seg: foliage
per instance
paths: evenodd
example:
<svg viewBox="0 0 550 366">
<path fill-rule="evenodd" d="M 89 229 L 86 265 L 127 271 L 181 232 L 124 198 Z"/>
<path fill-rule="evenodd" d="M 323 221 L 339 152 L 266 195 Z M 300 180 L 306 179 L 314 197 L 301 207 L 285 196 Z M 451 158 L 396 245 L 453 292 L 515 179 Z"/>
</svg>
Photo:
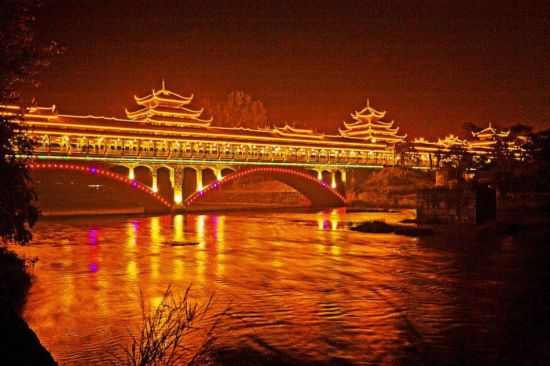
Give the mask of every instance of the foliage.
<svg viewBox="0 0 550 366">
<path fill-rule="evenodd" d="M 27 82 L 37 85 L 36 76 L 40 69 L 49 65 L 52 55 L 57 54 L 61 51 L 55 41 L 43 46 L 37 39 L 34 27 L 35 20 L 34 13 L 41 4 L 36 0 L 5 0 L 0 3 L 0 92 L 1 102 L 16 102 L 19 96 L 18 91 L 21 85 Z"/>
<path fill-rule="evenodd" d="M 476 178 L 479 182 L 496 187 L 504 197 L 509 192 L 531 191 L 536 192 L 548 192 L 550 188 L 550 130 L 536 132 L 529 126 L 518 124 L 511 127 L 509 135 L 505 137 L 497 137 L 492 149 L 486 160 L 480 161 Z"/>
<path fill-rule="evenodd" d="M 183 296 L 175 296 L 169 286 L 165 292 L 158 306 L 152 311 L 146 308 L 142 300 L 142 326 L 138 337 L 131 335 L 132 341 L 130 346 L 124 348 L 126 355 L 126 364 L 134 366 L 183 364 L 180 351 L 187 349 L 190 335 L 201 329 L 198 324 L 206 319 L 212 300 L 212 296 L 203 306 L 190 299 L 190 287 L 187 288 Z M 189 363 L 191 363 L 204 352 L 205 345 L 211 342 L 213 333 L 218 321 L 228 309 L 223 313 L 215 315 L 213 324 L 206 332 L 205 340 L 199 350 L 190 357 Z"/>
<path fill-rule="evenodd" d="M 414 193 L 421 189 L 432 187 L 434 179 L 431 173 L 428 173 L 417 170 L 407 169 L 400 167 L 388 167 L 376 172 L 372 174 L 365 180 L 358 182 L 353 182 L 350 188 L 358 192 L 374 192 L 386 194 L 390 193 L 407 194 Z"/>
<path fill-rule="evenodd" d="M 0 247 L 0 312 L 4 309 L 15 309 L 19 311 L 23 303 L 28 290 L 31 284 L 31 277 L 27 269 L 28 265 L 34 263 L 35 260 L 29 260 L 25 258 L 19 258 L 15 252 L 9 250 L 5 247 Z"/>
<path fill-rule="evenodd" d="M 473 170 L 477 167 L 477 161 L 472 153 L 468 151 L 467 147 L 460 145 L 452 145 L 448 150 L 443 152 L 441 159 L 442 163 L 442 166 L 448 168 L 452 174 L 452 178 L 456 179 L 459 181 L 463 180 L 466 173 Z"/>
<path fill-rule="evenodd" d="M 31 186 L 31 181 L 26 159 L 17 157 L 16 153 L 27 155 L 32 155 L 33 151 L 32 141 L 26 135 L 21 125 L 4 118 L 0 118 L 0 243 L 6 243 L 12 241 L 23 244 L 29 242 L 32 237 L 30 230 L 37 220 L 39 213 L 38 209 L 33 205 L 36 195 Z"/>
<path fill-rule="evenodd" d="M 20 243 L 27 243 L 31 238 L 30 230 L 38 218 L 38 210 L 32 203 L 36 196 L 31 187 L 31 182 L 26 159 L 17 155 L 25 155 L 30 156 L 33 152 L 33 141 L 27 136 L 26 131 L 16 120 L 22 120 L 23 116 L 15 114 L 0 114 L 0 243 L 5 243 L 13 241 Z M 35 78 L 39 69 L 48 65 L 52 55 L 60 51 L 55 42 L 44 46 L 37 41 L 34 27 L 35 19 L 33 14 L 38 7 L 38 2 L 31 0 L 9 0 L 0 3 L 0 105 L 18 104 L 19 94 L 19 88 L 26 82 L 37 84 Z"/>
<path fill-rule="evenodd" d="M 413 166 L 419 164 L 419 158 L 413 143 L 408 139 L 395 143 L 394 152 L 397 159 L 397 165 L 402 167 L 407 166 Z"/>
<path fill-rule="evenodd" d="M 220 100 L 205 100 L 204 105 L 206 113 L 214 117 L 213 124 L 217 126 L 230 127 L 240 127 L 253 129 L 267 125 L 267 112 L 262 102 L 254 99 L 251 95 L 239 90 L 235 90 L 230 93 L 224 98 Z"/>
</svg>

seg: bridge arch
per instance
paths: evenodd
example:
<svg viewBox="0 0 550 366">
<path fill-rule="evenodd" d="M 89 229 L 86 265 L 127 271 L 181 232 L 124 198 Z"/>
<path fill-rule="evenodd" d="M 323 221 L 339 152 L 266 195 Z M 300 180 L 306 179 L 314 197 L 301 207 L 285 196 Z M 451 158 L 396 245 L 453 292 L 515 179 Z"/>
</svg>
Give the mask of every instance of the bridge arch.
<svg viewBox="0 0 550 366">
<path fill-rule="evenodd" d="M 302 194 L 309 199 L 314 207 L 337 207 L 345 205 L 346 201 L 344 196 L 330 186 L 330 184 L 319 180 L 314 176 L 305 171 L 298 170 L 287 168 L 263 167 L 258 167 L 249 169 L 241 170 L 223 177 L 215 181 L 188 197 L 185 201 L 185 205 L 190 205 L 200 200 L 211 192 L 219 189 L 224 185 L 235 180 L 242 177 L 255 175 L 260 176 L 265 176 L 283 182 Z"/>
<path fill-rule="evenodd" d="M 87 174 L 96 175 L 104 177 L 127 184 L 133 188 L 142 191 L 147 194 L 156 199 L 159 203 L 168 208 L 171 208 L 171 203 L 160 195 L 155 192 L 149 187 L 139 181 L 130 179 L 126 176 L 115 172 L 109 169 L 105 169 L 97 167 L 84 165 L 74 164 L 50 163 L 32 163 L 28 165 L 31 170 L 50 169 L 66 170 L 80 172 L 83 174 Z"/>
</svg>

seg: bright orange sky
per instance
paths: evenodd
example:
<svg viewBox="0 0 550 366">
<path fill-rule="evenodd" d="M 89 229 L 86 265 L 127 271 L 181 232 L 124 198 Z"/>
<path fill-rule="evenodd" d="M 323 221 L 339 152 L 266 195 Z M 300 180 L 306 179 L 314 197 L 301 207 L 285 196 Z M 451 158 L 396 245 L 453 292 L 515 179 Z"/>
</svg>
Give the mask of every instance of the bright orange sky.
<svg viewBox="0 0 550 366">
<path fill-rule="evenodd" d="M 281 125 L 285 120 L 314 125 L 321 131 L 335 132 L 344 120 L 351 120 L 350 113 L 365 106 L 368 98 L 374 108 L 388 111 L 388 120 L 394 119 L 402 131 L 412 136 L 438 137 L 451 133 L 461 133 L 461 125 L 466 122 L 506 126 L 518 122 L 534 125 L 538 128 L 550 128 L 550 94 L 548 86 L 550 63 L 549 9 L 543 3 L 499 2 L 498 7 L 476 2 L 445 6 L 437 2 L 406 2 L 407 6 L 376 2 L 315 1 L 266 2 L 252 1 L 229 5 L 225 2 L 135 1 L 47 1 L 39 16 L 38 29 L 42 38 L 55 40 L 67 49 L 41 76 L 42 87 L 25 92 L 24 97 L 36 96 L 39 104 L 56 104 L 61 113 L 124 116 L 124 107 L 132 107 L 134 94 L 143 95 L 160 86 L 162 77 L 166 78 L 167 87 L 183 95 L 195 94 L 197 108 L 202 98 L 222 96 L 235 89 L 241 89 L 264 102 L 271 121 Z"/>
</svg>

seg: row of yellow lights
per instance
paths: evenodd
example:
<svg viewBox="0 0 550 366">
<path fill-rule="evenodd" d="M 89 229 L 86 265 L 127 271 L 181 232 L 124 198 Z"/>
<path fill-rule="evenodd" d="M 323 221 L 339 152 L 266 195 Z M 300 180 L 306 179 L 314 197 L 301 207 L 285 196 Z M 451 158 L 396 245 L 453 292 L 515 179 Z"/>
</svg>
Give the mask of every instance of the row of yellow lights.
<svg viewBox="0 0 550 366">
<path fill-rule="evenodd" d="M 323 148 L 317 148 L 318 150 L 310 150 L 316 147 L 285 146 L 286 148 L 298 150 L 298 153 L 305 154 L 309 148 L 311 154 L 316 155 L 317 151 L 321 154 L 328 152 L 339 153 L 341 158 L 344 152 L 348 152 L 349 157 L 356 157 L 353 155 L 360 155 L 365 153 L 365 151 L 357 152 L 359 151 L 344 149 L 338 150 Z M 203 147 L 206 143 L 207 147 L 214 148 L 214 151 L 218 150 L 216 146 L 212 146 L 212 144 L 216 145 L 217 144 L 224 146 L 220 148 L 225 148 L 225 151 L 230 152 L 228 148 L 232 147 L 243 148 L 247 147 L 256 150 L 258 147 L 249 143 L 241 144 L 239 145 L 228 142 L 198 142 L 199 147 Z M 116 136 L 110 137 L 119 141 L 125 140 L 131 144 L 139 142 L 137 139 L 126 139 Z M 276 150 L 280 150 L 280 146 L 266 145 L 260 148 L 260 152 L 264 152 L 264 149 L 268 149 L 271 148 Z M 35 133 L 42 134 L 53 133 L 45 130 L 39 130 Z M 155 140 L 154 142 L 168 147 L 166 142 Z M 379 150 L 377 153 L 389 155 L 388 151 L 384 150 Z M 187 151 L 194 146 L 187 143 L 185 143 Z M 154 140 L 145 141 L 140 139 L 140 143 L 148 142 L 152 144 Z M 367 154 L 372 154 L 375 150 L 368 150 Z M 99 142 L 104 141 L 104 137 L 99 137 Z M 182 145 L 178 140 L 175 145 L 180 146 Z M 97 137 L 101 135 L 90 134 L 88 135 Z M 64 135 L 63 138 L 69 140 L 68 136 Z M 90 137 L 78 137 L 81 139 Z"/>
</svg>

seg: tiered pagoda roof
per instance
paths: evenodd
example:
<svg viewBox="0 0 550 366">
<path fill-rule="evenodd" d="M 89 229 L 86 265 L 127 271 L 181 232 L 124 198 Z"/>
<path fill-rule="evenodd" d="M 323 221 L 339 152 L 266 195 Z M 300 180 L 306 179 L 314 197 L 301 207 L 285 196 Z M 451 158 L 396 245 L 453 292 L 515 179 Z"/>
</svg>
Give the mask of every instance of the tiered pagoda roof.
<svg viewBox="0 0 550 366">
<path fill-rule="evenodd" d="M 398 135 L 399 127 L 393 128 L 392 127 L 395 121 L 387 122 L 382 121 L 386 113 L 386 112 L 377 111 L 369 106 L 369 102 L 366 107 L 359 112 L 352 113 L 351 115 L 354 120 L 355 121 L 350 123 L 344 122 L 345 129 L 339 129 L 341 136 L 361 138 L 374 142 L 382 142 L 392 144 L 402 141 L 406 138 L 406 135 Z"/>
<path fill-rule="evenodd" d="M 185 97 L 166 89 L 164 80 L 163 79 L 161 89 L 157 91 L 153 90 L 151 94 L 141 98 L 134 96 L 136 102 L 138 107 L 131 111 L 125 110 L 127 118 L 134 121 L 150 123 L 150 124 L 180 127 L 207 127 L 212 123 L 212 118 L 205 120 L 199 118 L 204 109 L 195 110 L 184 107 L 192 102 L 193 96 Z"/>
</svg>

